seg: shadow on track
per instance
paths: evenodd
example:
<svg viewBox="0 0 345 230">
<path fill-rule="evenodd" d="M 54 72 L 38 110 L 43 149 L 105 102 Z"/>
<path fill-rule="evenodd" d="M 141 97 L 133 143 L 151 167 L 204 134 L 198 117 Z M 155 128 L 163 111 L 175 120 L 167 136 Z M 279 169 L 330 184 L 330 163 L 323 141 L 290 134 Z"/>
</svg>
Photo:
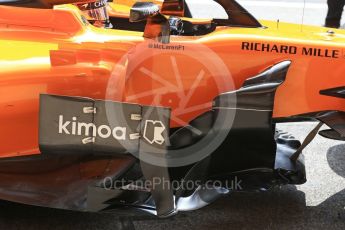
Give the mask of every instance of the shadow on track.
<svg viewBox="0 0 345 230">
<path fill-rule="evenodd" d="M 119 218 L 116 214 L 102 213 L 82 213 L 27 206 L 5 202 L 0 202 L 0 229 L 23 229 L 27 230 L 52 229 L 73 229 L 92 230 L 97 229 L 112 230 L 117 229 L 121 230 L 130 229 L 196 229 L 200 230 L 205 229 L 300 229 L 318 229 L 322 228 L 345 229 L 345 189 L 329 198 L 319 205 L 314 207 L 306 207 L 305 196 L 304 192 L 298 191 L 295 186 L 286 186 L 282 188 L 263 193 L 235 193 L 228 197 L 222 198 L 215 203 L 201 210 L 187 213 L 182 213 L 172 218 L 163 220 L 152 218 L 144 218 L 132 220 L 127 218 Z M 345 178 L 345 145 L 338 145 L 329 149 L 327 156 L 328 163 L 334 172 Z"/>
</svg>

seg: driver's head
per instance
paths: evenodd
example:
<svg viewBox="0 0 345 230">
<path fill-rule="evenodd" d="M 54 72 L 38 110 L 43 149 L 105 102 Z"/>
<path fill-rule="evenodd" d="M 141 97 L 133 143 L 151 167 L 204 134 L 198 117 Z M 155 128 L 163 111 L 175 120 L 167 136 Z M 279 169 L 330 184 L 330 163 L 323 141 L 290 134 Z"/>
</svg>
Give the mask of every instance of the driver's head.
<svg viewBox="0 0 345 230">
<path fill-rule="evenodd" d="M 107 28 L 111 27 L 111 25 L 109 21 L 109 16 L 107 10 L 107 1 L 105 0 L 95 0 L 94 2 L 90 2 L 78 3 L 75 4 L 83 13 L 86 18 L 95 26 L 100 27 L 107 27 Z"/>
</svg>

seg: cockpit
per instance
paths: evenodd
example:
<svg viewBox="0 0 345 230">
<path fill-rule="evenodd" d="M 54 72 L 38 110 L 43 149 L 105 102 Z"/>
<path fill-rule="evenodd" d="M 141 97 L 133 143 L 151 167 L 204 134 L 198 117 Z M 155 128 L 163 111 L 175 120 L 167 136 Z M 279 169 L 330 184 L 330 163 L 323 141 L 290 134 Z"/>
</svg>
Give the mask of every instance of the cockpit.
<svg viewBox="0 0 345 230">
<path fill-rule="evenodd" d="M 154 30 L 160 30 L 159 33 L 163 33 L 171 35 L 196 36 L 204 35 L 213 32 L 218 26 L 239 27 L 261 27 L 261 25 L 253 16 L 234 0 L 202 0 L 207 2 L 207 7 L 203 7 L 202 1 L 197 4 L 193 4 L 193 1 L 183 0 L 0 0 L 0 5 L 7 5 L 23 7 L 48 8 L 52 8 L 56 5 L 64 4 L 68 3 L 77 6 L 86 20 L 95 26 L 104 28 L 121 30 L 138 31 L 143 32 L 146 34 L 155 33 Z M 210 10 L 210 1 L 214 7 Z M 210 11 L 216 13 L 210 17 Z M 205 12 L 207 16 L 203 16 L 202 12 Z M 139 15 L 139 18 L 133 18 Z"/>
</svg>

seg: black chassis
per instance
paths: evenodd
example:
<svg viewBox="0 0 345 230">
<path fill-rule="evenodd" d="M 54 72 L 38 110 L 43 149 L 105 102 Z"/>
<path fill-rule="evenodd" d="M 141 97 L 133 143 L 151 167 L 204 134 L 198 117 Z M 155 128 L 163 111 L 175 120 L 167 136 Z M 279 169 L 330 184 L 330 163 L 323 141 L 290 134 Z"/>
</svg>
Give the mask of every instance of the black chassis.
<svg viewBox="0 0 345 230">
<path fill-rule="evenodd" d="M 0 178 L 2 182 L 0 197 L 7 200 L 40 206 L 83 211 L 115 211 L 125 215 L 138 215 L 142 213 L 154 214 L 160 217 L 166 217 L 174 214 L 181 210 L 194 210 L 235 189 L 229 186 L 235 181 L 241 181 L 240 191 L 265 190 L 277 185 L 294 184 L 301 184 L 306 181 L 304 164 L 302 155 L 296 161 L 289 158 L 301 147 L 301 143 L 290 135 L 276 130 L 272 115 L 276 90 L 284 81 L 291 62 L 283 61 L 246 80 L 241 88 L 235 91 L 222 94 L 215 98 L 212 109 L 193 120 L 190 124 L 203 132 L 196 134 L 187 127 L 165 131 L 164 136 L 169 144 L 154 148 L 144 143 L 142 139 L 131 141 L 129 145 L 135 153 L 146 152 L 165 155 L 167 159 L 171 158 L 174 150 L 184 148 L 206 140 L 220 132 L 226 133 L 226 138 L 210 155 L 193 164 L 182 167 L 166 167 L 151 165 L 130 154 L 118 143 L 114 145 L 100 139 L 89 145 L 81 145 L 79 136 L 59 139 L 55 134 L 51 134 L 52 127 L 58 123 L 52 116 L 62 104 L 71 106 L 66 111 L 73 114 L 80 105 L 97 109 L 101 112 L 105 104 L 112 103 L 115 109 L 121 106 L 127 114 L 144 112 L 149 107 L 112 102 L 98 101 L 86 98 L 75 98 L 51 95 L 41 95 L 40 130 L 40 141 L 41 155 L 0 159 Z M 203 184 L 191 190 L 186 189 L 182 186 L 168 189 L 158 186 L 154 188 L 137 187 L 135 182 L 153 180 L 158 177 L 170 181 L 178 181 L 182 184 L 191 181 L 208 183 L 212 181 L 221 181 L 217 187 L 207 188 Z M 85 119 L 95 124 L 105 118 L 103 112 L 96 114 L 91 113 Z M 235 117 L 231 129 L 218 121 L 226 120 L 229 112 L 235 110 Z M 154 119 L 161 119 L 159 113 L 164 113 L 169 118 L 169 110 L 162 108 L 154 108 Z M 190 202 L 196 197 L 204 202 Z M 237 101 L 231 101 L 235 93 Z M 138 129 L 135 123 L 130 129 Z M 163 124 L 169 124 L 169 120 L 165 119 Z M 121 186 L 110 186 L 120 182 Z M 125 119 L 122 114 L 117 120 Z M 49 110 L 49 116 L 44 114 Z M 140 133 L 141 129 L 133 131 Z"/>
</svg>

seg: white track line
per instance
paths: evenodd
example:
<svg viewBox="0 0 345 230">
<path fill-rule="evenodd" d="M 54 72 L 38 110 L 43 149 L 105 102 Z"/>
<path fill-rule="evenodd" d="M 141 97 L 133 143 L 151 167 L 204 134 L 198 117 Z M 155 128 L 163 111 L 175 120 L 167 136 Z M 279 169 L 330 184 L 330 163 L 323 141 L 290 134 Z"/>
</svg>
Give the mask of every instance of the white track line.
<svg viewBox="0 0 345 230">
<path fill-rule="evenodd" d="M 250 6 L 275 7 L 294 8 L 298 8 L 302 9 L 304 7 L 304 3 L 302 2 L 287 2 L 267 1 L 260 1 L 242 0 L 244 1 L 239 1 L 239 3 L 245 5 Z M 325 9 L 327 8 L 327 4 L 325 3 L 312 3 L 306 2 L 306 8 L 311 9 Z"/>
<path fill-rule="evenodd" d="M 238 1 L 241 5 L 245 6 L 249 6 L 268 7 L 276 7 L 293 8 L 297 8 L 302 9 L 305 3 L 301 2 L 290 2 L 270 1 L 264 1 L 244 0 L 240 0 Z M 306 8 L 311 9 L 327 9 L 327 5 L 325 1 L 325 3 L 314 3 L 306 2 Z M 196 4 L 200 5 L 209 4 L 211 0 L 186 0 L 188 4 L 189 3 Z"/>
</svg>

